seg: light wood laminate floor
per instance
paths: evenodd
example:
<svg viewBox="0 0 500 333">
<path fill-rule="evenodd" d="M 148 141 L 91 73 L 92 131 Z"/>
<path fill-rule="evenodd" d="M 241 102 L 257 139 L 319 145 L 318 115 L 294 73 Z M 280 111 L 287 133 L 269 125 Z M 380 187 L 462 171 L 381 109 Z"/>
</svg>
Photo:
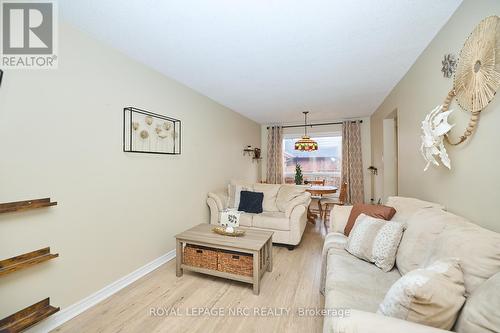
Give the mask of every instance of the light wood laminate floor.
<svg viewBox="0 0 500 333">
<path fill-rule="evenodd" d="M 324 237 L 324 228 L 318 220 L 315 226 L 308 223 L 301 243 L 293 252 L 284 247 L 273 246 L 274 262 L 273 271 L 265 273 L 262 279 L 260 295 L 253 294 L 251 285 L 186 271 L 180 279 L 176 277 L 175 259 L 169 262 L 61 326 L 52 332 L 205 332 L 322 332 L 322 317 L 297 316 L 298 308 L 322 308 L 324 300 L 319 291 L 319 284 L 322 246 Z M 285 308 L 290 310 L 291 314 L 271 317 L 253 315 L 255 308 L 266 310 L 270 309 Z M 223 316 L 194 316 L 193 311 L 199 308 L 206 309 L 221 309 L 227 315 Z M 229 316 L 229 308 L 249 309 L 251 316 Z M 156 316 L 150 314 L 153 308 L 159 315 L 163 309 L 176 310 L 175 314 Z"/>
</svg>

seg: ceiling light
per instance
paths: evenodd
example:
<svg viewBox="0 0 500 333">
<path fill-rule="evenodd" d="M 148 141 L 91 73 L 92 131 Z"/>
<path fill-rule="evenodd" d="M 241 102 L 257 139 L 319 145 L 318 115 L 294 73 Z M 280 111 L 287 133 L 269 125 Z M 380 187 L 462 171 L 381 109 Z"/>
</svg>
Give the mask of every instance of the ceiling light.
<svg viewBox="0 0 500 333">
<path fill-rule="evenodd" d="M 301 139 L 295 142 L 295 150 L 302 151 L 314 151 L 318 150 L 318 143 L 310 138 L 307 134 L 307 117 L 308 111 L 305 111 L 304 114 L 305 120 L 304 124 L 304 128 L 305 132 Z"/>
</svg>

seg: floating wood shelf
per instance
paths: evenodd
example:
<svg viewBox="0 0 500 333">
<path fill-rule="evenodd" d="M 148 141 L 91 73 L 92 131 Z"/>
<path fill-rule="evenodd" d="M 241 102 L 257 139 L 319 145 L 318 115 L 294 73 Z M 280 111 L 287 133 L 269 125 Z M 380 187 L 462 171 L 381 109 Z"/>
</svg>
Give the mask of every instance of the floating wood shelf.
<svg viewBox="0 0 500 333">
<path fill-rule="evenodd" d="M 57 205 L 57 202 L 51 202 L 49 198 L 44 198 L 42 199 L 37 199 L 22 201 L 6 203 L 0 204 L 0 214 L 3 213 L 22 211 L 32 209 L 47 207 L 53 206 Z"/>
<path fill-rule="evenodd" d="M 59 311 L 61 309 L 59 307 L 55 307 L 50 305 L 50 297 L 43 300 L 0 320 L 0 333 L 13 333 L 20 332 L 34 325 L 53 314 Z"/>
<path fill-rule="evenodd" d="M 51 202 L 49 198 L 44 198 L 42 199 L 37 199 L 22 201 L 6 203 L 0 204 L 0 214 L 3 213 L 22 211 L 32 209 L 47 207 L 53 206 L 57 205 L 57 202 Z"/>
<path fill-rule="evenodd" d="M 59 254 L 50 254 L 50 247 L 49 247 L 31 252 L 0 261 L 0 276 L 8 274 L 49 260 L 55 258 L 59 256 Z"/>
</svg>

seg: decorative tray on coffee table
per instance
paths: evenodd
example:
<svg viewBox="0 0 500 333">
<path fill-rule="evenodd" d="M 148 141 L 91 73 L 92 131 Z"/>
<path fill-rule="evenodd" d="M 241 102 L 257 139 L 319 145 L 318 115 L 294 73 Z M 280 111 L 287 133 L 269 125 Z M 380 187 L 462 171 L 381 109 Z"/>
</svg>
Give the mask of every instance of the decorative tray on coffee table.
<svg viewBox="0 0 500 333">
<path fill-rule="evenodd" d="M 236 237 L 240 237 L 244 235 L 246 231 L 242 230 L 238 230 L 236 229 L 232 232 L 227 232 L 224 227 L 215 227 L 211 230 L 214 232 L 221 235 Z"/>
</svg>

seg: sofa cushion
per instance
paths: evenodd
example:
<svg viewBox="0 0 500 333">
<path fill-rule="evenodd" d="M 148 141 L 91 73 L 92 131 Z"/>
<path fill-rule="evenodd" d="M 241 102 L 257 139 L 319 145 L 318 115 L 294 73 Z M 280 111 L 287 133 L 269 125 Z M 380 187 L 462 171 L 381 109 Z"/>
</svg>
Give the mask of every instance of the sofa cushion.
<svg viewBox="0 0 500 333">
<path fill-rule="evenodd" d="M 331 248 L 328 253 L 327 260 L 327 269 L 325 287 L 325 308 L 346 308 L 372 312 L 376 312 L 386 293 L 389 289 L 401 276 L 395 268 L 389 272 L 384 272 L 372 264 L 357 258 L 353 256 L 343 249 Z"/>
<path fill-rule="evenodd" d="M 456 320 L 458 314 L 465 300 L 464 278 L 457 259 L 446 259 L 448 260 L 438 261 L 427 267 L 422 269 L 416 269 L 401 277 L 389 290 L 379 308 L 378 313 L 391 317 L 410 321 L 429 326 L 448 330 L 452 328 Z"/>
<path fill-rule="evenodd" d="M 253 225 L 253 217 L 255 214 L 250 213 L 246 213 L 242 212 L 240 215 L 239 224 L 241 226 L 248 227 L 252 227 Z"/>
<path fill-rule="evenodd" d="M 334 206 L 331 211 L 330 216 L 330 231 L 333 232 L 343 233 L 351 212 L 353 206 L 334 205 Z"/>
<path fill-rule="evenodd" d="M 386 205 L 392 207 L 396 208 L 396 213 L 392 219 L 394 221 L 405 222 L 415 213 L 421 209 L 428 208 L 435 208 L 443 210 L 445 207 L 440 204 L 421 200 L 415 198 L 411 198 L 395 196 L 392 196 L 388 198 Z"/>
<path fill-rule="evenodd" d="M 440 209 L 421 209 L 411 216 L 406 223 L 406 229 L 403 235 L 396 257 L 396 266 L 403 275 L 415 269 L 423 267 L 427 258 L 429 257 L 431 249 L 436 238 L 444 230 L 446 223 L 459 223 L 460 217 L 447 213 Z"/>
<path fill-rule="evenodd" d="M 305 188 L 300 186 L 292 185 L 281 185 L 277 194 L 276 201 L 276 205 L 279 211 L 284 212 L 285 212 L 288 206 L 289 202 L 293 200 L 295 198 L 301 195 L 305 192 Z"/>
<path fill-rule="evenodd" d="M 344 235 L 348 236 L 354 226 L 356 220 L 360 214 L 364 214 L 376 218 L 386 220 L 391 220 L 395 213 L 395 209 L 394 208 L 382 205 L 359 204 L 355 204 L 352 209 L 349 217 L 348 221 L 344 230 Z"/>
<path fill-rule="evenodd" d="M 288 203 L 285 210 L 285 215 L 286 217 L 290 217 L 292 212 L 294 208 L 300 205 L 302 205 L 306 206 L 307 211 L 307 207 L 310 203 L 310 199 L 311 195 L 307 192 L 303 192 L 303 193 L 296 197 L 290 201 Z"/>
<path fill-rule="evenodd" d="M 429 263 L 443 258 L 452 257 L 458 257 L 464 274 L 466 293 L 468 295 L 472 294 L 476 288 L 498 272 L 500 272 L 500 234 L 480 227 L 465 220 L 456 218 L 455 223 L 447 223 L 443 231 L 435 240 L 431 249 L 430 255 L 427 261 Z M 450 212 L 445 214 L 452 215 Z"/>
<path fill-rule="evenodd" d="M 252 185 L 236 184 L 232 183 L 228 185 L 228 208 L 237 209 L 239 208 L 240 199 L 241 195 L 241 191 L 252 191 L 253 187 Z"/>
<path fill-rule="evenodd" d="M 262 212 L 264 213 L 254 215 L 252 223 L 253 227 L 267 229 L 281 230 L 285 231 L 290 230 L 290 221 L 285 215 L 285 213 L 279 212 Z"/>
<path fill-rule="evenodd" d="M 279 211 L 279 210 L 276 204 L 277 196 L 280 189 L 281 185 L 271 184 L 254 184 L 253 189 L 257 192 L 261 192 L 264 194 L 263 203 L 263 211 L 274 212 Z"/>
<path fill-rule="evenodd" d="M 385 272 L 390 271 L 394 266 L 397 251 L 403 232 L 403 224 L 396 222 L 387 221 L 371 217 L 361 213 L 357 219 L 354 228 L 350 234 L 345 249 L 355 256 L 373 263 Z"/>
<path fill-rule="evenodd" d="M 500 317 L 498 314 L 498 309 L 500 309 L 500 272 L 490 278 L 476 289 L 468 299 L 462 311 L 455 327 L 455 330 L 460 333 L 483 333 L 500 332 Z"/>
<path fill-rule="evenodd" d="M 343 233 L 333 232 L 329 232 L 326 236 L 324 241 L 323 248 L 324 250 L 328 250 L 332 248 L 334 248 L 344 250 L 346 246 L 348 239 Z"/>
</svg>

